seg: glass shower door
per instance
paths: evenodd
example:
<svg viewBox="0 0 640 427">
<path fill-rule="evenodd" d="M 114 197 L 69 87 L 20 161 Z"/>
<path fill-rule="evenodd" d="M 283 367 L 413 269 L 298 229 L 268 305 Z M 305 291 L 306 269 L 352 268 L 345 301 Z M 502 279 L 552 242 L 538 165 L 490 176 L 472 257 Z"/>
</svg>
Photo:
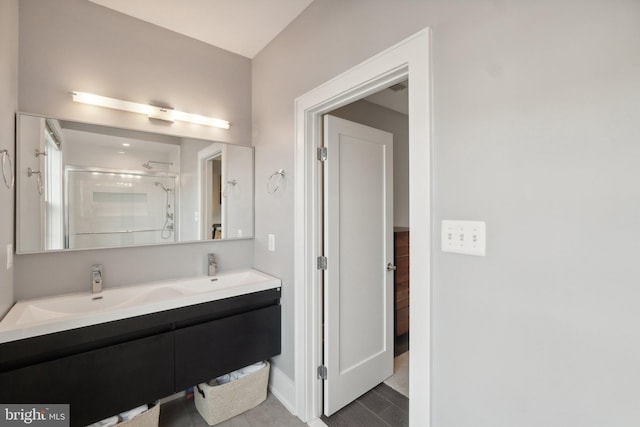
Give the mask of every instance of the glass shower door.
<svg viewBox="0 0 640 427">
<path fill-rule="evenodd" d="M 67 186 L 68 202 L 66 206 L 68 222 L 68 248 L 116 247 L 176 242 L 176 177 L 121 173 L 95 170 L 81 170 L 69 169 L 67 173 Z"/>
</svg>

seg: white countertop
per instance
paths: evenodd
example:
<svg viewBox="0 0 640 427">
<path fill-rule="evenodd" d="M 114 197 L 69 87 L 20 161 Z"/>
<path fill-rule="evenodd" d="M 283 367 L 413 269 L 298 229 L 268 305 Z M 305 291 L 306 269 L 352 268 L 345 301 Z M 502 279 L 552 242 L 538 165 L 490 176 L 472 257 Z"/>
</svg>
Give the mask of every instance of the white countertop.
<svg viewBox="0 0 640 427">
<path fill-rule="evenodd" d="M 106 289 L 99 293 L 78 293 L 46 298 L 18 301 L 0 322 L 0 343 L 4 343 L 122 319 L 129 318 L 257 292 L 281 287 L 281 283 L 279 279 L 254 269 L 247 269 L 223 273 L 213 277 L 205 276 L 156 282 L 121 288 Z"/>
</svg>

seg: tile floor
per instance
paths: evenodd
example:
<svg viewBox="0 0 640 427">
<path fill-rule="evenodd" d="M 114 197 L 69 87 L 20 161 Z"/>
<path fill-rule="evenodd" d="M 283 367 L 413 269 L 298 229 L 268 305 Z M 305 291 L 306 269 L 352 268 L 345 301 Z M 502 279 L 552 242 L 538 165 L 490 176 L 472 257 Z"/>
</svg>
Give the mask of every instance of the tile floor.
<svg viewBox="0 0 640 427">
<path fill-rule="evenodd" d="M 307 425 L 302 423 L 299 419 L 291 414 L 270 392 L 266 401 L 254 408 L 225 422 L 218 424 L 217 427 L 303 427 Z M 200 415 L 195 407 L 193 399 L 181 398 L 162 404 L 160 414 L 159 427 L 208 427 L 207 423 Z"/>
<path fill-rule="evenodd" d="M 383 383 L 375 388 L 330 417 L 322 417 L 322 421 L 330 427 L 401 427 L 408 426 L 409 399 Z M 261 405 L 218 425 L 220 427 L 302 427 L 307 426 L 288 411 L 270 392 L 267 398 Z M 208 427 L 207 423 L 199 414 L 192 399 L 179 398 L 161 405 L 159 427 Z"/>
<path fill-rule="evenodd" d="M 409 396 L 409 333 L 396 338 L 394 352 L 394 375 L 378 386 L 338 412 L 330 417 L 322 416 L 322 421 L 330 427 L 397 427 L 408 426 Z"/>
<path fill-rule="evenodd" d="M 384 383 L 405 396 L 409 398 L 409 364 L 410 352 L 408 351 L 394 358 L 394 373 L 391 377 L 384 381 Z"/>
<path fill-rule="evenodd" d="M 409 405 L 409 399 L 403 395 L 394 390 L 386 384 L 382 383 L 330 417 L 322 416 L 322 421 L 330 427 L 403 427 L 409 425 L 408 417 Z"/>
<path fill-rule="evenodd" d="M 405 396 L 401 378 L 399 386 L 393 382 L 393 378 L 398 376 L 398 367 L 405 365 L 400 360 L 406 360 L 406 375 L 408 380 L 408 357 L 409 338 L 407 333 L 404 337 L 397 337 L 396 346 L 396 355 L 402 352 L 407 352 L 395 358 L 396 374 L 390 379 L 392 387 L 383 383 L 359 398 L 329 418 L 323 416 L 321 420 L 330 427 L 399 427 L 408 426 L 408 412 L 409 408 L 408 389 L 408 381 Z M 267 400 L 255 408 L 216 426 L 223 427 L 302 427 L 307 426 L 288 411 L 272 394 L 268 393 Z M 199 414 L 192 399 L 181 398 L 162 404 L 161 409 L 159 427 L 208 427 L 207 423 Z"/>
</svg>

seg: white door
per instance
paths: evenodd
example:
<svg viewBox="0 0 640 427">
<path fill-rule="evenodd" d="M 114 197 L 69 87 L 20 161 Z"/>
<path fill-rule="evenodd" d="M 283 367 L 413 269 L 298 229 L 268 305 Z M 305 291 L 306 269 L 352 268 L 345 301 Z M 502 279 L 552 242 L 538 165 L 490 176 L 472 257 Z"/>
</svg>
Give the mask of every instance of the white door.
<svg viewBox="0 0 640 427">
<path fill-rule="evenodd" d="M 324 164 L 324 254 L 327 258 L 327 269 L 324 275 L 324 364 L 327 369 L 327 377 L 324 383 L 324 412 L 328 417 L 393 374 L 393 273 L 388 266 L 393 260 L 392 236 L 393 216 L 393 134 L 331 116 L 324 116 L 324 144 L 327 149 L 327 159 Z"/>
</svg>

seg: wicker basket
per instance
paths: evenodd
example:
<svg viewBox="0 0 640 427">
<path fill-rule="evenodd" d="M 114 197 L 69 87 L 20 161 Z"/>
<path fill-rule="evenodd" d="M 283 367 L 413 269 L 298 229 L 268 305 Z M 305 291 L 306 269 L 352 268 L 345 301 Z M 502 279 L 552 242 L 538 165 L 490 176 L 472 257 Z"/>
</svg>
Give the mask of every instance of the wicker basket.
<svg viewBox="0 0 640 427">
<path fill-rule="evenodd" d="M 159 423 L 160 406 L 159 404 L 155 404 L 145 411 L 137 415 L 133 418 L 129 420 L 117 423 L 114 427 L 158 427 Z"/>
<path fill-rule="evenodd" d="M 266 365 L 260 369 L 234 381 L 225 384 L 210 386 L 205 383 L 200 383 L 194 393 L 194 399 L 197 410 L 209 425 L 214 425 L 223 422 L 252 408 L 263 402 L 266 399 L 270 365 L 267 361 Z"/>
</svg>

